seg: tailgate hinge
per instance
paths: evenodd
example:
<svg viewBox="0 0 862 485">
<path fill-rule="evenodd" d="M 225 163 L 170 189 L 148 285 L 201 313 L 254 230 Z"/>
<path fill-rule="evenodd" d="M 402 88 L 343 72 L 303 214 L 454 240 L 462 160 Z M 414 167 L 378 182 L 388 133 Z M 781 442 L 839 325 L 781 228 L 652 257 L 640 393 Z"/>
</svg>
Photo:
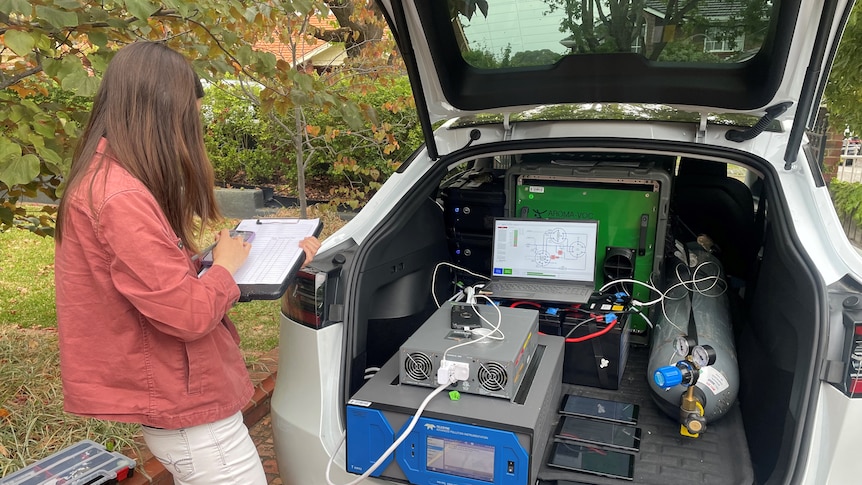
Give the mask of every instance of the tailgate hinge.
<svg viewBox="0 0 862 485">
<path fill-rule="evenodd" d="M 513 128 L 510 122 L 510 113 L 503 113 L 503 123 L 504 133 L 503 140 L 506 141 L 510 140 L 512 136 Z"/>
<path fill-rule="evenodd" d="M 706 138 L 707 120 L 708 116 L 707 113 L 700 113 L 700 121 L 695 141 L 700 144 L 705 143 Z"/>
</svg>

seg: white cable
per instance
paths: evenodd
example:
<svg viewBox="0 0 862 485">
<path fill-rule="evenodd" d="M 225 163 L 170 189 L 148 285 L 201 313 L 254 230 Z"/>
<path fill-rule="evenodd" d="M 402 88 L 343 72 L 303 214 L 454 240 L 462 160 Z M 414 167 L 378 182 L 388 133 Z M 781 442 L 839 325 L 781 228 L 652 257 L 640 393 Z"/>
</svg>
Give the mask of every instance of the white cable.
<svg viewBox="0 0 862 485">
<path fill-rule="evenodd" d="M 365 371 L 364 379 L 367 380 L 371 379 L 380 369 L 380 367 L 367 367 Z"/>
<path fill-rule="evenodd" d="M 653 291 L 661 294 L 662 292 L 652 285 L 639 280 L 623 278 L 621 279 L 617 279 L 607 283 L 601 287 L 596 291 L 602 292 L 615 285 L 619 283 L 636 283 L 646 287 Z"/>
<path fill-rule="evenodd" d="M 667 288 L 664 293 L 661 293 L 661 297 L 649 303 L 653 304 L 657 302 L 661 303 L 662 314 L 667 322 L 683 334 L 687 333 L 671 320 L 666 312 L 665 299 L 676 300 L 680 300 L 688 296 L 688 293 L 697 293 L 706 297 L 716 297 L 720 296 L 726 292 L 728 287 L 726 283 L 718 274 L 697 278 L 696 275 L 706 264 L 718 264 L 712 261 L 705 261 L 697 265 L 691 273 L 691 277 L 687 279 L 682 277 L 679 270 L 681 266 L 688 269 L 688 267 L 681 264 L 677 265 L 674 270 L 677 278 L 679 282 Z M 678 298 L 673 298 L 668 296 L 670 292 L 680 286 L 684 287 L 689 292 Z M 710 295 L 705 293 L 718 285 L 724 285 L 718 294 Z M 699 289 L 697 284 L 706 281 L 713 281 L 706 289 Z"/>
<path fill-rule="evenodd" d="M 489 337 L 497 332 L 502 336 L 498 340 L 505 337 L 500 329 L 502 318 L 502 314 L 497 306 L 485 295 L 476 295 L 484 298 L 489 301 L 496 310 L 498 314 L 498 322 L 490 332 L 475 340 L 470 340 L 452 346 L 446 349 L 444 352 L 441 360 L 447 360 L 446 357 L 449 351 L 459 347 L 475 344 L 489 338 L 494 339 L 494 337 Z M 474 309 L 480 317 L 491 325 L 493 325 L 486 320 L 474 306 Z"/>
<path fill-rule="evenodd" d="M 410 434 L 427 406 L 434 397 L 448 387 L 452 382 L 441 384 L 430 393 L 420 405 L 406 429 L 380 457 L 358 478 L 344 485 L 354 485 L 359 483 L 364 480 L 374 472 L 392 453 L 404 440 Z M 346 439 L 346 435 L 342 437 L 338 446 L 331 455 L 326 468 L 326 479 L 329 485 L 336 485 L 330 479 L 331 468 L 335 456 Z"/>
<path fill-rule="evenodd" d="M 639 307 L 635 306 L 630 307 L 642 317 L 651 329 L 654 329 L 654 325 L 651 321 L 647 316 L 647 315 L 642 312 Z"/>
<path fill-rule="evenodd" d="M 494 340 L 505 340 L 505 335 L 500 329 L 502 318 L 502 314 L 499 308 L 487 295 L 477 294 L 476 296 L 483 298 L 496 310 L 498 318 L 498 322 L 496 325 L 492 323 L 483 316 L 476 305 L 472 303 L 472 308 L 480 318 L 482 320 L 492 327 L 492 330 L 484 335 L 484 337 Z M 496 332 L 500 336 L 493 336 Z"/>
<path fill-rule="evenodd" d="M 472 286 L 468 286 L 463 290 L 465 297 L 465 302 L 469 304 L 475 308 L 475 290 Z M 477 313 L 478 315 L 478 310 Z"/>
<path fill-rule="evenodd" d="M 570 338 L 572 333 L 576 330 L 581 326 L 592 321 L 596 320 L 595 316 L 581 321 L 576 324 L 572 329 L 568 331 L 564 338 Z"/>
<path fill-rule="evenodd" d="M 490 278 L 484 275 L 478 274 L 471 271 L 467 269 L 450 263 L 445 261 L 442 261 L 435 266 L 432 275 L 432 284 L 431 288 L 432 296 L 437 307 L 439 308 L 441 305 L 436 295 L 436 281 L 438 269 L 442 266 L 448 266 L 460 271 L 462 271 L 476 277 L 482 278 L 490 281 Z"/>
</svg>

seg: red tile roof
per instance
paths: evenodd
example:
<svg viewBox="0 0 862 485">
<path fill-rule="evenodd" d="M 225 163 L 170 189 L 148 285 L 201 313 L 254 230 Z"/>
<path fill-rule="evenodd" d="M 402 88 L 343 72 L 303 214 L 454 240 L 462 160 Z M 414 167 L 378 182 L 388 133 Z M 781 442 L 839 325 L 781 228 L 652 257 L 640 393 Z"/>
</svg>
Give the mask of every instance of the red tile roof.
<svg viewBox="0 0 862 485">
<path fill-rule="evenodd" d="M 302 34 L 294 32 L 297 62 L 300 63 L 313 59 L 314 55 L 333 45 L 315 38 L 308 33 Z M 254 45 L 254 49 L 259 51 L 272 53 L 279 59 L 284 60 L 292 64 L 293 59 L 292 46 L 281 42 L 276 39 L 272 42 L 258 42 Z M 334 16 L 331 14 L 325 18 L 320 18 L 316 16 L 310 17 L 308 26 L 305 32 L 310 32 L 316 27 L 327 29 L 339 28 L 337 22 Z M 276 31 L 272 37 L 277 37 L 278 33 Z"/>
</svg>

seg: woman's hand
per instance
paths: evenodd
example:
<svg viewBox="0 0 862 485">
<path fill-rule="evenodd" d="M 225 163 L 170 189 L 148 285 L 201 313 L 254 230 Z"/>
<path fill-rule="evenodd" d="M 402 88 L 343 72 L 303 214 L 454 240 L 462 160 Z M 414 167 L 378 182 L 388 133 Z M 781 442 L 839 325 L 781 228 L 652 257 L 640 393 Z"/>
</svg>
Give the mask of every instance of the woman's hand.
<svg viewBox="0 0 862 485">
<path fill-rule="evenodd" d="M 242 236 L 231 238 L 229 229 L 222 229 L 216 236 L 217 243 L 212 252 L 213 256 L 213 264 L 222 266 L 228 270 L 233 275 L 243 265 L 247 258 L 251 249 L 251 243 L 245 242 Z"/>
<path fill-rule="evenodd" d="M 305 261 L 302 266 L 306 266 L 311 262 L 321 246 L 321 242 L 317 238 L 313 236 L 309 236 L 300 241 L 299 244 L 300 248 L 302 248 L 306 255 Z"/>
</svg>

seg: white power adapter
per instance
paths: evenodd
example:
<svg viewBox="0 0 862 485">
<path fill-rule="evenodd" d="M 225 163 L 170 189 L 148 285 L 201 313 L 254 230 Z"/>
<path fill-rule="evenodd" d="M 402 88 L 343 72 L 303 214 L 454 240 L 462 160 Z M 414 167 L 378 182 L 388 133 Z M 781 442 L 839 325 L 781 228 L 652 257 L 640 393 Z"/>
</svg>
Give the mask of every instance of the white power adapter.
<svg viewBox="0 0 862 485">
<path fill-rule="evenodd" d="M 465 297 L 465 302 L 472 305 L 476 303 L 475 290 L 474 286 L 469 286 L 464 289 Z"/>
<path fill-rule="evenodd" d="M 446 383 L 453 384 L 459 381 L 465 381 L 469 379 L 469 364 L 464 362 L 459 362 L 444 360 L 443 359 L 437 373 L 437 381 L 439 386 Z"/>
</svg>

